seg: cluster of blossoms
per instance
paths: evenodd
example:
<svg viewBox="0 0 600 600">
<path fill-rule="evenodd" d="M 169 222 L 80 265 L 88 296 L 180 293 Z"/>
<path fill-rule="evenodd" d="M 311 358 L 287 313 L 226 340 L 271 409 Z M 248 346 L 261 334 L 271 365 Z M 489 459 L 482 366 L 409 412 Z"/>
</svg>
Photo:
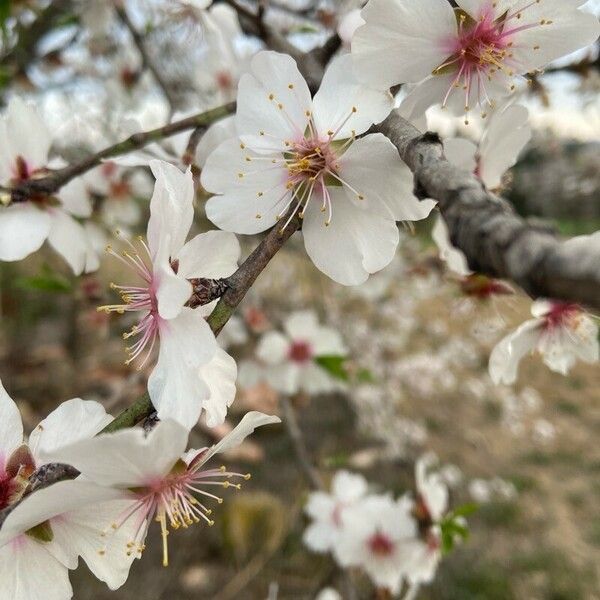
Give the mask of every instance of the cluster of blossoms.
<svg viewBox="0 0 600 600">
<path fill-rule="evenodd" d="M 215 493 L 215 487 L 240 489 L 240 482 L 250 478 L 249 474 L 236 473 L 210 463 L 215 456 L 238 445 L 259 426 L 279 422 L 279 418 L 256 412 L 247 413 L 237 427 L 211 448 L 187 449 L 189 430 L 170 419 L 162 421 L 147 435 L 141 427 L 113 433 L 101 433 L 113 420 L 99 403 L 74 399 L 64 402 L 35 428 L 25 444 L 19 409 L 0 384 L 0 509 L 10 510 L 0 530 L 0 571 L 3 583 L 2 593 L 14 600 L 34 600 L 42 597 L 62 600 L 73 597 L 67 571 L 77 568 L 79 557 L 83 558 L 92 573 L 112 589 L 117 589 L 126 581 L 132 562 L 143 553 L 148 529 L 154 519 L 160 524 L 163 542 L 163 565 L 169 564 L 167 538 L 170 529 L 186 528 L 196 523 L 212 524 L 210 503 L 222 503 L 222 497 Z M 81 473 L 75 480 L 59 482 L 24 496 L 32 474 L 57 467 L 56 462 L 71 465 Z"/>
<path fill-rule="evenodd" d="M 431 471 L 436 458 L 429 454 L 418 460 L 416 467 L 416 493 L 394 499 L 391 494 L 373 493 L 362 476 L 343 471 L 337 472 L 333 479 L 330 493 L 320 491 L 311 493 L 305 511 L 312 521 L 305 531 L 303 539 L 308 548 L 319 553 L 330 552 L 341 567 L 361 567 L 377 588 L 396 594 L 401 590 L 405 581 L 411 586 L 433 581 L 442 553 L 442 529 L 448 518 L 448 489 L 439 473 Z"/>
<path fill-rule="evenodd" d="M 596 41 L 600 28 L 596 18 L 580 10 L 582 0 L 459 0 L 457 10 L 444 0 L 371 0 L 346 28 L 352 51 L 332 59 L 314 96 L 292 57 L 272 51 L 259 51 L 246 66 L 232 40 L 241 32 L 229 9 L 201 0 L 181 0 L 176 4 L 205 25 L 212 40 L 207 73 L 220 101 L 231 100 L 238 79 L 236 118 L 220 123 L 205 136 L 193 157 L 200 163 L 202 188 L 213 196 L 206 202 L 206 216 L 222 230 L 202 232 L 187 240 L 194 221 L 195 181 L 181 138 L 174 141 L 170 152 L 158 144 L 127 160 L 104 164 L 85 178 L 74 178 L 53 195 L 34 185 L 63 164 L 50 158 L 52 138 L 34 109 L 14 97 L 0 122 L 0 187 L 0 261 L 18 261 L 38 250 L 47 240 L 77 275 L 99 268 L 90 194 L 104 197 L 104 221 L 129 228 L 138 222 L 141 210 L 132 200 L 148 181 L 127 176 L 122 167 L 143 164 L 155 177 L 146 236 L 131 240 L 119 232 L 119 249 L 106 248 L 137 280 L 111 286 L 123 300 L 99 310 L 137 316 L 137 321 L 122 337 L 129 341 L 127 361 L 142 369 L 154 361 L 147 390 L 160 422 L 147 434 L 142 428 L 103 433 L 113 420 L 99 404 L 76 399 L 65 402 L 36 428 L 25 445 L 17 406 L 0 387 L 0 510 L 8 509 L 0 531 L 0 581 L 8 598 L 63 600 L 72 596 L 68 575 L 82 557 L 93 573 L 113 589 L 123 584 L 134 560 L 142 553 L 151 520 L 159 522 L 163 543 L 163 564 L 168 564 L 168 530 L 212 521 L 208 501 L 222 502 L 214 487 L 237 488 L 250 476 L 207 463 L 216 455 L 240 443 L 259 426 L 280 421 L 277 417 L 251 412 L 214 447 L 186 451 L 189 433 L 202 417 L 209 428 L 222 424 L 236 393 L 237 363 L 218 343 L 206 319 L 215 303 L 196 308 L 189 305 L 198 280 L 226 279 L 237 271 L 241 250 L 235 234 L 254 235 L 275 227 L 281 235 L 289 228 L 300 229 L 306 251 L 316 268 L 341 285 L 356 286 L 391 264 L 400 239 L 398 223 L 427 219 L 437 203 L 413 195 L 413 177 L 392 143 L 382 133 L 368 133 L 394 110 L 393 85 L 411 85 L 400 112 L 416 119 L 434 104 L 469 116 L 476 106 L 489 124 L 478 146 L 460 139 L 446 142 L 447 159 L 475 174 L 489 189 L 496 189 L 530 137 L 525 108 L 505 104 L 518 79 L 557 58 Z M 343 472 L 335 475 L 332 493 L 312 493 L 306 511 L 313 520 L 304 542 L 314 551 L 331 552 L 341 567 L 362 567 L 377 587 L 397 593 L 406 582 L 411 586 L 431 581 L 440 559 L 445 531 L 465 528 L 448 509 L 448 490 L 427 456 L 416 464 L 416 495 L 373 494 L 362 477 Z M 537 348 L 550 368 L 566 374 L 576 359 L 598 362 L 598 326 L 579 306 L 553 301 L 534 303 L 533 318 L 499 343 L 490 356 L 489 372 L 494 382 L 514 383 L 520 358 Z M 290 315 L 283 332 L 267 331 L 258 343 L 259 375 L 281 393 L 317 393 L 337 387 L 322 366 L 348 355 L 341 337 L 308 310 Z M 463 277 L 472 276 L 465 257 L 452 244 L 443 222 L 439 219 L 433 235 L 449 267 Z M 31 492 L 36 475 L 64 463 L 78 472 L 77 477 Z M 486 296 L 506 288 L 472 278 L 467 280 L 475 295 Z M 122 84 L 131 83 L 141 69 L 142 57 L 120 68 Z"/>
</svg>

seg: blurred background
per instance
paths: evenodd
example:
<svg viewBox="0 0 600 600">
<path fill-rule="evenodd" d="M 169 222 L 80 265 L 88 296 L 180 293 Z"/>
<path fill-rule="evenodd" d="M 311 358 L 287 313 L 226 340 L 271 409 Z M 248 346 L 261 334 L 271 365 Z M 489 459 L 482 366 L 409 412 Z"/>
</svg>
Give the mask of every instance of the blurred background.
<svg viewBox="0 0 600 600">
<path fill-rule="evenodd" d="M 200 426 L 192 433 L 192 445 L 199 448 L 219 438 L 248 410 L 281 413 L 280 395 L 261 378 L 255 352 L 261 334 L 281 327 L 293 310 L 314 309 L 323 324 L 338 329 L 350 351 L 342 369 L 329 364 L 330 392 L 310 395 L 302 392 L 291 397 L 310 457 L 327 481 L 341 467 L 360 473 L 380 489 L 400 493 L 414 488 L 414 460 L 430 449 L 438 455 L 454 506 L 476 501 L 480 509 L 469 519 L 471 536 L 443 560 L 435 583 L 420 590 L 421 600 L 588 600 L 600 598 L 600 373 L 595 366 L 577 365 L 568 378 L 551 372 L 535 357 L 524 360 L 515 386 L 494 386 L 486 373 L 490 348 L 529 316 L 530 301 L 520 293 L 483 300 L 467 293 L 459 280 L 446 271 L 430 238 L 431 221 L 403 231 L 401 247 L 394 262 L 359 288 L 345 288 L 331 282 L 308 262 L 298 233 L 274 259 L 248 295 L 221 340 L 240 365 L 238 395 L 225 425 L 212 431 Z M 215 2 L 207 11 L 191 0 L 67 1 L 1 1 L 0 103 L 17 94 L 36 104 L 53 134 L 55 154 L 70 162 L 130 135 L 235 99 L 237 80 L 261 45 L 227 3 Z M 312 554 L 303 546 L 304 504 L 309 489 L 284 426 L 264 428 L 226 459 L 227 464 L 254 473 L 251 480 L 215 509 L 216 525 L 175 532 L 171 537 L 171 566 L 160 567 L 160 541 L 152 538 L 123 589 L 112 593 L 89 575 L 84 565 L 72 575 L 76 599 L 311 599 L 326 586 L 339 586 L 340 574 L 329 557 Z M 96 306 L 116 301 L 108 285 L 130 280 L 117 261 L 103 254 L 99 271 L 76 279 L 54 252 L 44 249 L 19 263 L 0 263 L 0 378 L 20 407 L 29 430 L 62 400 L 74 397 L 99 400 L 115 415 L 144 391 L 148 372 L 126 366 L 121 333 L 130 325 L 126 318 L 97 312 Z M 534 137 L 505 179 L 504 193 L 521 213 L 570 236 L 600 229 L 600 60 L 598 48 L 589 48 L 537 75 L 520 100 L 530 109 Z M 99 249 L 112 239 L 115 227 L 130 235 L 144 234 L 153 182 L 149 170 L 107 163 L 83 178 L 94 205 L 94 239 Z M 304 50 L 327 41 L 357 2 L 268 0 L 264 17 Z M 433 114 L 432 123 L 444 136 L 478 138 L 477 127 Z M 213 227 L 204 216 L 205 192 L 197 185 L 195 233 Z M 182 158 L 190 134 L 150 150 Z M 242 236 L 243 257 L 260 239 Z M 355 573 L 356 589 L 366 595 L 368 583 Z M 192 160 L 195 175 L 203 168 L 201 153 Z M 589 2 L 585 8 L 600 13 L 600 2 Z"/>
</svg>

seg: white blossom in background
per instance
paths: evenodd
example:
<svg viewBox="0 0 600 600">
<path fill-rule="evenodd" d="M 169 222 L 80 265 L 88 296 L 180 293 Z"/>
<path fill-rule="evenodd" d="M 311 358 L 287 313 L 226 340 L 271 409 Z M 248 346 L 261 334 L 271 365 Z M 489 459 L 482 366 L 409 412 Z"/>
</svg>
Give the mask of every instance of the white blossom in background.
<svg viewBox="0 0 600 600">
<path fill-rule="evenodd" d="M 76 219 L 91 216 L 91 206 L 82 179 L 74 179 L 63 187 L 55 196 L 36 195 L 25 201 L 15 202 L 8 206 L 0 206 L 0 261 L 18 261 L 38 250 L 45 241 L 64 258 L 76 275 L 95 270 L 99 267 L 98 257 L 91 247 L 84 228 Z M 0 185 L 9 187 L 44 175 L 47 168 L 59 165 L 48 160 L 52 140 L 48 130 L 34 107 L 27 104 L 18 97 L 13 97 L 0 121 Z"/>
<path fill-rule="evenodd" d="M 142 215 L 142 207 L 136 202 L 136 198 L 147 198 L 151 195 L 153 187 L 150 177 L 144 172 L 138 169 L 132 170 L 125 169 L 114 161 L 108 161 L 87 173 L 83 178 L 87 188 L 91 193 L 102 197 L 100 219 L 103 224 L 112 229 L 122 227 L 129 228 L 138 224 Z"/>
<path fill-rule="evenodd" d="M 358 285 L 391 262 L 399 241 L 397 222 L 426 218 L 434 205 L 432 201 L 418 201 L 412 194 L 412 176 L 389 140 L 379 133 L 356 139 L 372 125 L 384 119 L 392 109 L 392 99 L 388 92 L 373 90 L 359 84 L 354 78 L 350 56 L 338 57 L 332 61 L 314 98 L 291 56 L 271 52 L 261 52 L 252 59 L 250 74 L 243 75 L 239 84 L 236 124 L 239 137 L 224 142 L 210 155 L 202 172 L 201 183 L 207 191 L 217 194 L 206 203 L 207 216 L 222 229 L 245 234 L 255 234 L 275 226 L 284 231 L 295 213 L 303 219 L 302 230 L 306 251 L 315 265 L 334 280 L 345 285 Z"/>
<path fill-rule="evenodd" d="M 58 451 L 58 460 L 74 466 L 89 480 L 101 486 L 120 490 L 120 497 L 128 503 L 126 507 L 95 542 L 102 552 L 116 533 L 134 523 L 134 532 L 121 547 L 122 557 L 138 556 L 142 553 L 147 532 L 154 519 L 160 524 L 163 546 L 163 565 L 167 565 L 169 561 L 167 538 L 170 529 L 186 528 L 193 524 L 202 522 L 212 525 L 211 510 L 203 503 L 208 500 L 222 502 L 222 498 L 215 494 L 215 487 L 240 489 L 240 484 L 232 482 L 249 479 L 250 475 L 227 471 L 224 467 L 205 467 L 215 455 L 237 446 L 259 426 L 281 422 L 278 417 L 249 411 L 232 431 L 213 447 L 187 451 L 189 430 L 169 419 L 161 422 L 147 435 L 142 429 L 129 429 L 110 434 L 104 434 L 63 447 Z"/>
<path fill-rule="evenodd" d="M 344 522 L 348 525 L 342 528 L 334 548 L 334 555 L 341 567 L 362 567 L 377 587 L 386 588 L 394 595 L 400 591 L 404 579 L 409 573 L 415 553 L 419 548 L 417 524 L 411 515 L 412 503 L 406 496 L 396 501 L 388 496 L 370 496 L 344 512 Z"/>
<path fill-rule="evenodd" d="M 448 508 L 449 495 L 447 486 L 439 472 L 432 472 L 431 468 L 437 463 L 437 458 L 431 454 L 426 454 L 417 461 L 415 471 L 417 495 L 413 513 L 421 524 L 420 533 L 423 538 L 413 556 L 412 564 L 407 576 L 412 583 L 428 583 L 433 580 L 441 557 L 441 533 L 439 525 Z"/>
<path fill-rule="evenodd" d="M 462 138 L 452 138 L 444 141 L 444 152 L 447 159 L 452 163 L 474 174 L 485 184 L 488 189 L 496 189 L 501 186 L 504 173 L 516 163 L 519 155 L 531 138 L 531 128 L 529 124 L 529 112 L 525 107 L 518 105 L 509 105 L 503 109 L 494 112 L 491 116 L 479 144 L 475 145 L 469 140 Z"/>
<path fill-rule="evenodd" d="M 598 324 L 578 305 L 562 302 L 541 300 L 533 303 L 531 310 L 534 319 L 528 320 L 498 343 L 491 353 L 489 363 L 489 374 L 495 384 L 511 384 L 516 382 L 520 360 L 526 355 L 536 350 L 542 355 L 544 363 L 553 371 L 566 375 L 578 359 L 589 364 L 599 361 Z"/>
<path fill-rule="evenodd" d="M 331 493 L 316 491 L 311 493 L 305 508 L 306 514 L 313 520 L 304 532 L 303 541 L 308 548 L 315 552 L 324 552 L 331 551 L 334 547 L 338 536 L 344 524 L 344 512 L 349 508 L 362 501 L 368 492 L 368 484 L 362 476 L 344 471 L 338 471 L 331 481 Z"/>
<path fill-rule="evenodd" d="M 345 46 L 350 47 L 352 39 L 357 29 L 361 26 L 365 24 L 365 22 L 361 15 L 361 8 L 353 8 L 340 18 L 337 28 L 337 33 Z"/>
<path fill-rule="evenodd" d="M 141 238 L 136 246 L 130 242 L 122 254 L 111 253 L 133 271 L 141 282 L 123 286 L 112 285 L 121 295 L 123 303 L 98 308 L 107 312 L 141 312 L 140 319 L 124 337 L 137 339 L 128 349 L 128 363 L 139 360 L 139 369 L 149 360 L 155 345 L 159 341 L 158 359 L 148 381 L 149 394 L 160 418 L 172 418 L 188 428 L 194 427 L 204 409 L 209 427 L 221 423 L 235 392 L 235 363 L 225 352 L 217 349 L 215 337 L 205 319 L 207 307 L 195 310 L 186 306 L 193 289 L 189 278 L 216 278 L 229 276 L 236 270 L 241 248 L 234 235 L 217 231 L 199 234 L 187 242 L 186 238 L 192 224 L 194 191 L 191 172 L 182 173 L 177 167 L 164 162 L 153 161 L 149 164 L 157 180 L 151 201 L 146 243 Z"/>
<path fill-rule="evenodd" d="M 454 246 L 451 243 L 448 229 L 442 216 L 438 214 L 435 221 L 432 231 L 432 238 L 438 249 L 439 253 L 439 257 L 446 265 L 449 270 L 458 275 L 465 277 L 472 273 L 468 266 L 467 260 L 463 252 Z"/>
<path fill-rule="evenodd" d="M 293 313 L 284 321 L 283 332 L 271 331 L 264 334 L 258 343 L 256 355 L 266 366 L 264 375 L 267 381 L 274 389 L 289 395 L 302 391 L 311 394 L 326 392 L 337 388 L 339 384 L 326 370 L 315 361 L 320 357 L 345 357 L 348 351 L 339 333 L 330 327 L 320 325 L 316 313 L 307 310 Z"/>
<path fill-rule="evenodd" d="M 325 588 L 319 592 L 314 600 L 343 600 L 341 594 L 336 590 L 332 588 Z"/>
<path fill-rule="evenodd" d="M 454 112 L 467 114 L 478 107 L 484 114 L 495 106 L 495 101 L 510 94 L 524 74 L 540 69 L 552 61 L 593 43 L 600 34 L 600 24 L 595 16 L 577 9 L 584 3 L 577 0 L 501 0 L 494 2 L 483 0 L 459 0 L 457 11 L 445 0 L 371 0 L 361 13 L 366 24 L 357 31 L 351 44 L 358 77 L 372 85 L 386 88 L 403 83 L 417 84 L 404 102 L 408 118 L 419 117 L 430 105 L 441 104 Z"/>
<path fill-rule="evenodd" d="M 116 557 L 111 545 L 101 557 L 96 548 L 89 545 L 89 534 L 99 535 L 125 506 L 113 492 L 76 481 L 58 483 L 60 490 L 54 486 L 35 492 L 10 513 L 0 530 L 0 571 L 4 594 L 15 600 L 35 600 L 42 597 L 61 599 L 72 597 L 66 569 L 75 569 L 80 555 L 95 576 L 115 590 L 126 581 L 130 562 Z M 22 423 L 18 408 L 0 382 L 0 511 L 20 499 L 30 477 L 37 469 L 57 460 L 57 454 L 63 446 L 90 438 L 99 432 L 113 420 L 99 403 L 76 398 L 62 403 L 34 429 L 25 445 Z M 130 535 L 129 526 L 123 529 L 123 534 Z M 126 542 L 117 536 L 114 541 Z M 89 504 L 94 504 L 94 510 L 89 509 Z"/>
</svg>

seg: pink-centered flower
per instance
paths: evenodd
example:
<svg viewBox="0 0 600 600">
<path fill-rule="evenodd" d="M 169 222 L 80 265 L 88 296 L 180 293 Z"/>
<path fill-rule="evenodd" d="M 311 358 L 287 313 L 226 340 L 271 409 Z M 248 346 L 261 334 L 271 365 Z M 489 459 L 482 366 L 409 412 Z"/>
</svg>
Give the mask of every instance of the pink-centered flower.
<svg viewBox="0 0 600 600">
<path fill-rule="evenodd" d="M 35 252 L 47 241 L 53 249 L 63 257 L 76 275 L 96 270 L 99 265 L 98 257 L 86 230 L 76 219 L 91 216 L 91 206 L 82 179 L 76 178 L 61 188 L 56 195 L 35 194 L 24 201 L 14 202 L 8 206 L 0 206 L 0 261 L 18 261 Z M 27 104 L 17 97 L 13 97 L 0 121 L 0 185 L 9 187 L 45 176 L 50 168 L 64 166 L 60 161 L 50 161 L 49 156 L 52 143 L 50 133 L 34 107 Z"/>
<path fill-rule="evenodd" d="M 413 557 L 420 544 L 416 522 L 411 515 L 412 502 L 406 496 L 395 501 L 388 496 L 369 496 L 363 501 L 356 504 L 344 512 L 344 520 L 347 526 L 343 527 L 334 546 L 334 555 L 341 567 L 362 567 L 377 587 L 386 588 L 394 595 L 400 591 L 404 579 L 408 574 Z"/>
<path fill-rule="evenodd" d="M 367 481 L 360 475 L 350 473 L 342 470 L 336 473 L 331 484 L 331 493 L 320 491 L 312 492 L 309 497 L 305 509 L 306 514 L 313 520 L 304 532 L 303 540 L 307 547 L 316 552 L 324 552 L 332 550 L 339 534 L 344 524 L 343 515 L 346 510 L 362 500 L 366 496 L 368 489 Z"/>
<path fill-rule="evenodd" d="M 371 0 L 361 13 L 366 24 L 357 31 L 352 42 L 352 52 L 359 77 L 373 85 L 387 87 L 403 83 L 417 84 L 405 102 L 406 113 L 409 118 L 417 117 L 433 104 L 442 104 L 457 113 L 467 113 L 479 107 L 484 114 L 494 107 L 495 99 L 508 95 L 515 89 L 516 82 L 525 74 L 541 68 L 552 61 L 593 43 L 600 33 L 600 26 L 595 16 L 579 10 L 583 0 L 457 0 L 458 9 L 453 9 L 447 0 Z"/>
<path fill-rule="evenodd" d="M 104 560 L 99 560 L 94 548 L 90 552 L 89 541 L 90 533 L 98 535 L 124 507 L 123 500 L 112 490 L 101 489 L 96 485 L 77 480 L 59 483 L 29 495 L 8 515 L 0 530 L 0 578 L 3 594 L 14 600 L 36 600 L 43 597 L 59 600 L 71 598 L 72 593 L 68 578 L 67 569 L 76 569 L 79 557 L 83 558 L 92 572 L 112 589 L 120 587 L 126 580 L 131 562 L 114 555 L 112 546 L 108 548 Z M 0 383 L 0 510 L 8 508 L 22 497 L 30 476 L 38 469 L 58 460 L 56 452 L 63 446 L 94 436 L 113 420 L 99 403 L 74 399 L 64 402 L 36 426 L 25 444 L 22 423 L 18 408 Z M 131 535 L 126 529 L 121 535 Z"/>
<path fill-rule="evenodd" d="M 590 364 L 599 361 L 598 324 L 580 306 L 570 303 L 546 300 L 533 302 L 531 312 L 535 318 L 527 321 L 497 344 L 490 355 L 489 366 L 489 373 L 494 383 L 512 384 L 516 381 L 520 360 L 529 353 L 536 350 L 542 355 L 545 364 L 553 371 L 566 375 L 578 359 Z"/>
<path fill-rule="evenodd" d="M 204 502 L 211 501 L 222 502 L 222 498 L 214 493 L 215 489 L 240 488 L 240 480 L 248 480 L 251 475 L 232 472 L 223 467 L 206 467 L 207 462 L 216 455 L 238 445 L 259 426 L 280 422 L 280 418 L 250 411 L 233 430 L 218 443 L 210 448 L 185 452 L 188 441 L 188 430 L 172 420 L 161 421 L 147 436 L 142 429 L 130 429 L 111 434 L 103 434 L 62 449 L 59 455 L 61 461 L 73 465 L 88 479 L 101 486 L 121 490 L 123 499 L 129 504 L 96 541 L 98 554 L 103 555 L 115 532 L 133 527 L 133 533 L 121 549 L 123 557 L 139 556 L 143 550 L 146 536 L 152 520 L 156 520 L 160 525 L 163 543 L 163 565 L 168 565 L 167 537 L 170 529 L 186 528 L 193 524 L 203 522 L 212 526 L 211 511 Z"/>
<path fill-rule="evenodd" d="M 207 216 L 222 229 L 245 234 L 255 234 L 275 226 L 284 231 L 295 214 L 303 218 L 302 231 L 306 250 L 315 265 L 335 281 L 347 285 L 363 283 L 370 274 L 382 269 L 392 260 L 399 241 L 397 222 L 426 218 L 434 205 L 430 200 L 419 202 L 412 194 L 412 176 L 389 140 L 379 133 L 357 137 L 385 118 L 393 106 L 389 93 L 368 88 L 355 81 L 350 56 L 338 57 L 328 67 L 319 90 L 312 99 L 308 86 L 291 57 L 273 52 L 261 52 L 252 59 L 251 71 L 240 78 L 236 119 L 238 137 L 224 142 L 210 155 L 202 172 L 202 185 L 215 195 L 206 204 Z"/>
<path fill-rule="evenodd" d="M 129 285 L 111 285 L 121 295 L 123 303 L 98 308 L 107 312 L 140 313 L 139 321 L 122 337 L 134 340 L 128 348 L 129 357 L 126 363 L 137 361 L 139 369 L 149 360 L 155 346 L 159 343 L 158 359 L 148 381 L 149 394 L 160 418 L 172 418 L 190 429 L 196 424 L 202 411 L 206 411 L 207 423 L 212 426 L 222 423 L 235 394 L 236 367 L 233 359 L 216 345 L 216 340 L 205 318 L 210 310 L 210 305 L 193 310 L 186 305 L 192 294 L 191 278 L 217 278 L 229 276 L 236 270 L 241 247 L 233 234 L 217 231 L 198 234 L 186 243 L 186 238 L 192 225 L 194 189 L 190 170 L 184 173 L 169 163 L 151 160 L 150 165 L 157 180 L 151 202 L 146 242 L 139 238 L 137 245 L 127 242 L 127 248 L 119 255 L 109 247 L 109 252 L 135 273 L 139 281 Z"/>
</svg>

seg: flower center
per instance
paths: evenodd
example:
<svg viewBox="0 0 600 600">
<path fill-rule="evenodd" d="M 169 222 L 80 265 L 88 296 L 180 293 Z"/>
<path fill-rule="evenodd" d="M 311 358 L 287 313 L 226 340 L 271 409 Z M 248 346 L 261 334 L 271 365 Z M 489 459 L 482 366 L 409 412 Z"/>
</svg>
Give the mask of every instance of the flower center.
<svg viewBox="0 0 600 600">
<path fill-rule="evenodd" d="M 581 308 L 576 304 L 571 303 L 555 302 L 548 313 L 544 317 L 545 329 L 553 329 L 563 327 L 576 328 L 581 314 Z"/>
<path fill-rule="evenodd" d="M 13 498 L 18 489 L 18 485 L 15 483 L 14 478 L 9 475 L 9 474 L 5 472 L 0 474 L 0 510 L 4 509 L 11 503 Z"/>
<path fill-rule="evenodd" d="M 301 341 L 296 341 L 291 344 L 289 351 L 289 358 L 291 361 L 303 364 L 311 360 L 313 353 L 311 346 L 307 342 Z"/>
<path fill-rule="evenodd" d="M 239 490 L 242 484 L 230 482 L 232 478 L 250 479 L 250 474 L 244 474 L 227 471 L 225 466 L 214 469 L 200 470 L 203 464 L 201 452 L 188 466 L 181 460 L 177 461 L 169 474 L 164 477 L 151 482 L 145 487 L 132 489 L 137 499 L 100 536 L 105 537 L 112 531 L 116 531 L 133 518 L 136 524 L 134 536 L 126 545 L 126 552 L 128 557 L 134 553 L 139 556 L 145 548 L 144 542 L 152 518 L 160 524 L 163 547 L 163 566 L 168 566 L 169 559 L 167 538 L 171 529 L 187 528 L 202 521 L 211 526 L 215 523 L 209 517 L 213 512 L 198 498 L 210 498 L 221 505 L 223 498 L 207 491 L 203 487 L 219 486 L 225 489 L 232 487 Z M 106 554 L 106 544 L 98 551 L 102 555 Z"/>
<path fill-rule="evenodd" d="M 469 113 L 470 107 L 471 91 L 476 90 L 477 104 L 481 105 L 485 103 L 491 108 L 495 107 L 485 87 L 502 74 L 510 79 L 521 70 L 522 64 L 514 57 L 513 49 L 519 46 L 514 45 L 513 37 L 520 32 L 545 25 L 551 25 L 552 21 L 543 19 L 528 23 L 523 23 L 523 16 L 530 7 L 539 4 L 542 0 L 533 0 L 521 8 L 507 11 L 499 17 L 495 16 L 495 3 L 481 9 L 479 16 L 475 18 L 460 9 L 456 11 L 458 26 L 458 34 L 445 45 L 449 54 L 448 58 L 431 73 L 435 76 L 455 73 L 442 104 L 445 108 L 454 90 L 462 89 L 465 93 L 465 113 Z M 509 91 L 513 91 L 516 85 L 509 83 Z M 537 45 L 531 49 L 538 51 L 541 47 Z M 483 111 L 482 118 L 487 115 Z"/>
<path fill-rule="evenodd" d="M 98 307 L 98 311 L 119 313 L 144 311 L 144 315 L 129 331 L 123 334 L 123 339 L 134 337 L 139 338 L 133 345 L 126 347 L 128 358 L 125 362 L 126 366 L 134 361 L 146 350 L 146 355 L 138 366 L 138 370 L 141 370 L 151 354 L 158 334 L 161 320 L 158 310 L 151 256 L 148 247 L 141 236 L 137 238 L 142 251 L 126 239 L 122 238 L 129 247 L 118 255 L 111 246 L 107 246 L 106 251 L 119 260 L 143 280 L 144 284 L 139 286 L 124 286 L 111 283 L 110 287 L 118 292 L 124 304 L 105 305 Z"/>
<path fill-rule="evenodd" d="M 394 551 L 394 543 L 385 534 L 378 532 L 368 539 L 368 545 L 371 552 L 378 557 L 382 558 L 391 556 Z"/>
</svg>

